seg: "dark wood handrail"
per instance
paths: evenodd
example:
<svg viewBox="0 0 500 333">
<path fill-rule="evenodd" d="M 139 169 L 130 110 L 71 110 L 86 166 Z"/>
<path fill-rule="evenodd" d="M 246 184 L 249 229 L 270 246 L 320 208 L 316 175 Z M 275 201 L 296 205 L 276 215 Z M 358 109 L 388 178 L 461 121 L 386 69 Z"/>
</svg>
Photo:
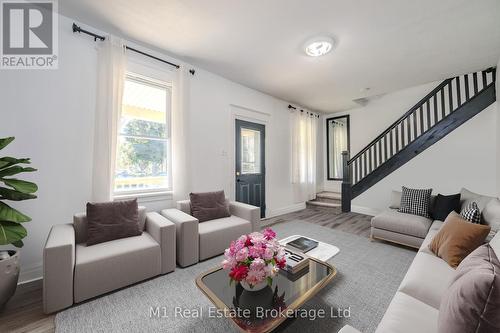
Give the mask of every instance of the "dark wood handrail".
<svg viewBox="0 0 500 333">
<path fill-rule="evenodd" d="M 408 111 L 404 114 L 392 124 L 384 131 L 367 145 L 359 152 L 348 161 L 348 165 L 350 165 L 358 158 L 368 150 L 375 144 L 391 131 L 412 114 L 421 107 L 429 100 L 434 96 L 442 89 L 458 77 L 454 77 L 445 80 L 441 83 L 434 89 L 424 97 L 414 106 Z M 487 72 L 492 73 L 492 79 L 494 83 L 497 80 L 495 75 L 496 71 L 496 67 L 491 67 L 483 71 L 483 74 Z"/>
<path fill-rule="evenodd" d="M 450 78 L 445 80 L 441 83 L 439 85 L 423 98 L 414 106 L 397 120 L 378 136 L 353 157 L 348 161 L 348 165 L 350 165 L 358 158 L 375 144 L 382 138 L 403 121 L 412 114 L 416 110 L 423 106 L 426 102 L 440 91 L 444 87 L 450 83 L 454 78 Z"/>
<path fill-rule="evenodd" d="M 351 201 L 386 176 L 404 164 L 490 105 L 495 102 L 496 68 L 492 67 L 482 71 L 465 74 L 444 80 L 436 87 L 374 139 L 353 157 L 349 159 L 349 151 L 342 151 L 343 176 L 342 183 L 342 212 L 349 212 L 351 208 Z"/>
<path fill-rule="evenodd" d="M 496 82 L 492 81 L 458 108 L 456 112 L 451 113 L 438 122 L 429 130 L 425 132 L 415 140 L 408 144 L 403 150 L 384 161 L 384 167 L 379 167 L 373 170 L 368 176 L 363 178 L 354 185 L 349 177 L 344 182 L 352 187 L 349 193 L 349 198 L 355 198 L 381 179 L 429 147 L 481 111 L 496 101 L 495 90 Z"/>
</svg>

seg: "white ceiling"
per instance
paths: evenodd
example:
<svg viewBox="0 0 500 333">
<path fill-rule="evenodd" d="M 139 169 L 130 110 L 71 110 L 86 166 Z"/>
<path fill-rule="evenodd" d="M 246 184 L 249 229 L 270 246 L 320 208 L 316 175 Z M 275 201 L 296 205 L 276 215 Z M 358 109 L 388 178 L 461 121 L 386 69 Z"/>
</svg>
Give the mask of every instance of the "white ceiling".
<svg viewBox="0 0 500 333">
<path fill-rule="evenodd" d="M 494 0 L 253 0 L 61 0 L 59 4 L 61 14 L 95 27 L 164 50 L 198 66 L 255 89 L 317 111 L 332 112 L 349 108 L 355 105 L 351 100 L 370 95 L 376 95 L 473 71 L 496 65 L 500 56 L 500 1 Z M 322 58 L 309 58 L 302 52 L 302 45 L 309 37 L 326 34 L 334 37 L 338 44 L 333 52 Z"/>
</svg>

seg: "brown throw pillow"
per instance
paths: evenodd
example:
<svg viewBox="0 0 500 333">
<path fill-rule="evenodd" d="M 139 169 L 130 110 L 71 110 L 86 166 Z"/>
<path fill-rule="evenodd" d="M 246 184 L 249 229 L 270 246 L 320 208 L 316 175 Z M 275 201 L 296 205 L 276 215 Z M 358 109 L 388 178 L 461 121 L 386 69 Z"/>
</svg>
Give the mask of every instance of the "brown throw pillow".
<svg viewBox="0 0 500 333">
<path fill-rule="evenodd" d="M 139 219 L 137 199 L 131 200 L 100 203 L 87 203 L 87 246 L 93 245 L 117 239 L 141 235 L 139 228 Z"/>
<path fill-rule="evenodd" d="M 490 230 L 490 227 L 483 225 L 470 223 L 462 218 L 455 212 L 451 212 L 446 219 L 439 232 L 434 237 L 429 245 L 429 249 L 435 254 L 446 261 L 451 267 L 456 268 L 463 259 L 483 243 Z"/>
<path fill-rule="evenodd" d="M 215 191 L 217 192 L 194 193 L 190 193 L 191 215 L 199 220 L 199 222 L 207 221 L 220 218 L 228 217 L 230 216 L 229 207 L 226 201 L 224 191 Z"/>
<path fill-rule="evenodd" d="M 438 332 L 443 333 L 461 332 L 466 333 L 487 333 L 500 332 L 500 263 L 495 253 L 488 243 L 477 249 L 461 262 L 456 271 L 455 276 L 447 290 L 442 297 L 439 311 L 438 322 Z"/>
</svg>

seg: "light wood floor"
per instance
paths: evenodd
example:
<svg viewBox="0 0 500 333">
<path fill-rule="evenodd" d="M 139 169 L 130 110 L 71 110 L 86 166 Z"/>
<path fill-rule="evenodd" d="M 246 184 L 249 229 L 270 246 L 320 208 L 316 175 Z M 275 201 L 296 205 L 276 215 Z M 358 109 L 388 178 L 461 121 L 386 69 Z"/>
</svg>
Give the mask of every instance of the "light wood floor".
<svg viewBox="0 0 500 333">
<path fill-rule="evenodd" d="M 325 207 L 309 205 L 308 204 L 307 209 L 283 215 L 268 219 L 262 221 L 263 225 L 269 225 L 297 220 L 316 224 L 369 238 L 370 236 L 370 224 L 372 216 L 360 214 L 352 212 L 348 213 L 342 213 L 340 207 Z"/>
<path fill-rule="evenodd" d="M 7 304 L 3 311 L 0 312 L 0 332 L 18 333 L 23 332 L 34 332 L 38 333 L 55 332 L 54 319 L 55 315 L 45 315 L 42 310 L 42 281 L 40 280 L 18 286 L 16 293 L 12 299 Z M 306 209 L 296 212 L 268 219 L 263 221 L 263 225 L 269 225 L 296 220 L 317 224 L 355 234 L 365 237 L 369 237 L 370 223 L 371 216 L 353 213 L 349 213 L 345 214 L 341 213 L 340 208 L 327 208 L 321 207 L 309 206 Z"/>
<path fill-rule="evenodd" d="M 39 333 L 54 332 L 54 315 L 44 315 L 42 307 L 42 281 L 38 280 L 33 282 L 28 283 L 18 286 L 15 294 L 12 299 L 8 302 L 4 309 L 0 314 L 0 332 L 18 333 L 25 332 L 34 332 Z"/>
</svg>

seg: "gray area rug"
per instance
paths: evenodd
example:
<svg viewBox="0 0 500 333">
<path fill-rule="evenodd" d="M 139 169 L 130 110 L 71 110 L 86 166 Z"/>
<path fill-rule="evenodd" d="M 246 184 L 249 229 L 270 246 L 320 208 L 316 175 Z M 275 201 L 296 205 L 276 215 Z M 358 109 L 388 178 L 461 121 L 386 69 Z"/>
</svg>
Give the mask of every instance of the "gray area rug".
<svg viewBox="0 0 500 333">
<path fill-rule="evenodd" d="M 338 246 L 341 252 L 329 262 L 337 268 L 338 273 L 331 283 L 305 304 L 304 309 L 324 309 L 330 315 L 330 308 L 350 309 L 349 318 L 343 317 L 318 319 L 296 318 L 282 329 L 285 332 L 336 332 L 346 324 L 350 324 L 365 333 L 374 332 L 416 253 L 412 250 L 383 243 L 373 242 L 366 238 L 299 221 L 286 222 L 272 226 L 280 238 L 296 234 L 300 234 Z M 234 325 L 225 318 L 209 318 L 205 315 L 213 304 L 196 288 L 194 280 L 200 274 L 221 262 L 221 256 L 184 269 L 178 268 L 174 272 L 121 290 L 73 307 L 57 314 L 55 320 L 56 332 L 238 332 Z M 200 317 L 182 318 L 174 313 L 175 306 L 190 309 L 203 309 L 204 315 Z M 167 317 L 150 317 L 150 307 L 164 307 Z"/>
</svg>

